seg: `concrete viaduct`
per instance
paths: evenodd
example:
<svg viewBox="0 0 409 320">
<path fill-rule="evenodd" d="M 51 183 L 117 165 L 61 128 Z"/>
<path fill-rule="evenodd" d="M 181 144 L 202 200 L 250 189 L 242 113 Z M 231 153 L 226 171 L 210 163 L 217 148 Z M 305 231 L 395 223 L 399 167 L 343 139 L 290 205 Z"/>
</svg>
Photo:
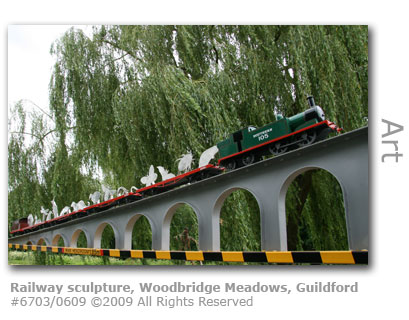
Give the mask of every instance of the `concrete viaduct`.
<svg viewBox="0 0 409 320">
<path fill-rule="evenodd" d="M 308 170 L 317 169 L 324 169 L 334 176 L 340 184 L 343 194 L 349 245 L 351 250 L 369 250 L 368 149 L 368 126 L 260 162 L 189 185 L 138 201 L 28 234 L 11 238 L 8 243 L 17 244 L 41 244 L 49 246 L 57 246 L 60 236 L 64 241 L 65 246 L 76 247 L 79 234 L 83 231 L 87 239 L 87 247 L 92 248 L 100 248 L 103 229 L 109 224 L 114 229 L 116 249 L 131 249 L 133 227 L 138 218 L 145 216 L 149 221 L 152 231 L 152 250 L 169 250 L 170 236 L 170 224 L 174 213 L 181 205 L 188 204 L 197 214 L 199 233 L 199 251 L 220 251 L 220 228 L 219 221 L 221 208 L 226 198 L 237 189 L 246 189 L 256 198 L 260 210 L 261 232 L 261 249 L 269 251 L 287 251 L 285 196 L 289 186 L 298 175 Z"/>
</svg>

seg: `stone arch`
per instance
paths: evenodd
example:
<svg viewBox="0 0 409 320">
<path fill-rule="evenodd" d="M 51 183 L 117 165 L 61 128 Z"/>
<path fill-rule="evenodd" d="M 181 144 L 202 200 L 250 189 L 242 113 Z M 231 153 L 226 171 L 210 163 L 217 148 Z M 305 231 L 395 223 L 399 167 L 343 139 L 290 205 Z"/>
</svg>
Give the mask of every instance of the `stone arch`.
<svg viewBox="0 0 409 320">
<path fill-rule="evenodd" d="M 227 199 L 234 193 L 240 190 L 248 192 L 255 200 L 257 204 L 258 208 L 258 213 L 261 222 L 262 204 L 260 200 L 254 191 L 246 187 L 240 187 L 236 186 L 227 189 L 222 192 L 218 197 L 214 205 L 212 215 L 213 226 L 213 230 L 215 230 L 215 237 L 217 237 L 218 244 L 217 246 L 220 251 L 220 226 L 222 222 L 221 219 L 221 211 L 224 204 Z M 260 236 L 259 240 L 261 246 L 261 242 L 262 236 L 261 234 L 262 230 L 260 224 Z"/>
<path fill-rule="evenodd" d="M 115 248 L 118 248 L 119 244 L 119 233 L 117 228 L 115 224 L 110 221 L 100 223 L 96 230 L 94 236 L 94 248 L 101 248 L 101 244 L 102 236 L 104 230 L 108 225 L 113 229 L 115 241 Z"/>
<path fill-rule="evenodd" d="M 63 246 L 66 246 L 68 243 L 65 237 L 61 234 L 56 234 L 52 240 L 51 245 L 54 246 L 58 246 L 58 244 L 60 240 L 61 238 L 64 244 Z"/>
<path fill-rule="evenodd" d="M 135 214 L 134 216 L 130 218 L 125 227 L 124 236 L 124 249 L 127 250 L 131 250 L 132 248 L 132 239 L 133 229 L 135 225 L 135 224 L 141 217 L 145 217 L 147 219 L 152 231 L 152 221 L 146 216 L 142 214 Z"/>
<path fill-rule="evenodd" d="M 87 247 L 91 247 L 91 244 L 89 232 L 85 229 L 78 229 L 74 231 L 71 237 L 70 243 L 70 247 L 75 248 L 77 248 L 78 239 L 79 239 L 81 233 L 84 233 L 85 236 L 87 241 Z"/>
<path fill-rule="evenodd" d="M 44 237 L 42 237 L 37 240 L 37 245 L 44 246 L 48 246 L 49 244 L 48 240 Z"/>
<path fill-rule="evenodd" d="M 238 186 L 229 188 L 222 192 L 222 193 L 217 199 L 214 206 L 213 212 L 213 216 L 217 218 L 219 218 L 221 209 L 226 199 L 234 192 L 239 190 L 243 190 L 247 191 L 252 194 L 252 195 L 256 200 L 259 207 L 261 210 L 261 203 L 257 196 L 251 189 L 244 187 L 236 187 Z"/>
<path fill-rule="evenodd" d="M 168 208 L 164 217 L 163 223 L 162 226 L 162 246 L 163 250 L 169 250 L 170 246 L 171 239 L 170 236 L 170 230 L 172 219 L 177 210 L 182 207 L 186 205 L 192 209 L 195 215 L 198 222 L 198 235 L 200 240 L 200 217 L 198 213 L 199 212 L 197 208 L 190 203 L 183 201 L 175 203 Z M 199 243 L 198 246 L 199 248 Z"/>
<path fill-rule="evenodd" d="M 294 181 L 297 177 L 309 171 L 316 170 L 320 170 L 325 172 L 330 175 L 335 179 L 339 186 L 341 190 L 342 194 L 343 207 L 345 220 L 346 222 L 347 216 L 347 208 L 345 198 L 345 189 L 342 183 L 342 179 L 339 178 L 335 172 L 329 168 L 313 165 L 315 166 L 306 166 L 293 171 L 286 177 L 280 188 L 278 199 L 278 210 L 279 220 L 284 222 L 285 225 L 282 231 L 285 233 L 285 239 L 288 240 L 287 230 L 287 226 L 286 222 L 287 220 L 286 199 L 288 190 L 290 186 Z M 348 230 L 348 228 L 345 229 Z"/>
<path fill-rule="evenodd" d="M 337 176 L 331 169 L 319 166 L 305 166 L 307 167 L 302 167 L 294 171 L 290 174 L 287 176 L 285 180 L 281 186 L 279 196 L 279 212 L 281 213 L 284 208 L 284 213 L 285 211 L 285 197 L 287 193 L 288 189 L 291 184 L 295 179 L 299 175 L 311 170 L 323 170 L 327 172 L 333 176 L 338 182 L 341 187 L 343 194 L 345 194 L 343 185 L 340 180 Z"/>
</svg>

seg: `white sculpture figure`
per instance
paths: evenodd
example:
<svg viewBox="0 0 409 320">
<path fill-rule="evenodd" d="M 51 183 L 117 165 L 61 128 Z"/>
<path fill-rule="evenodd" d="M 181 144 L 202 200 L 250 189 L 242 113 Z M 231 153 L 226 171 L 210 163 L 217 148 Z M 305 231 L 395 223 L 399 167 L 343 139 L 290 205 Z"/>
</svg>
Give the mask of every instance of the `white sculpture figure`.
<svg viewBox="0 0 409 320">
<path fill-rule="evenodd" d="M 190 170 L 191 170 L 191 165 L 193 160 L 193 156 L 191 152 L 190 150 L 187 154 L 182 155 L 182 157 L 176 160 L 179 161 L 178 168 L 179 172 L 186 172 Z"/>
<path fill-rule="evenodd" d="M 123 187 L 119 187 L 117 191 L 117 196 L 124 195 L 128 194 L 129 193 L 127 189 Z"/>
<path fill-rule="evenodd" d="M 157 178 L 157 174 L 154 171 L 154 166 L 152 165 L 151 164 L 148 175 L 144 177 L 141 178 L 141 183 L 146 185 L 147 186 L 153 185 L 155 182 Z"/>
<path fill-rule="evenodd" d="M 54 218 L 59 216 L 58 209 L 58 208 L 54 200 L 54 199 L 51 201 L 52 205 L 52 209 L 54 217 Z"/>
<path fill-rule="evenodd" d="M 157 166 L 158 169 L 162 177 L 162 181 L 164 181 L 172 178 L 176 176 L 173 173 L 169 173 L 165 168 L 161 166 Z"/>
<path fill-rule="evenodd" d="M 100 202 L 101 193 L 98 191 L 93 192 L 95 193 L 90 194 L 89 199 L 93 202 L 91 203 L 96 204 Z"/>
<path fill-rule="evenodd" d="M 204 151 L 201 156 L 199 160 L 199 168 L 203 166 L 206 166 L 214 157 L 219 150 L 218 150 L 217 146 L 214 146 Z"/>
<path fill-rule="evenodd" d="M 83 200 L 81 200 L 77 203 L 73 202 L 71 204 L 72 209 L 73 207 L 73 212 L 84 209 L 84 208 L 88 206 L 85 204 Z"/>
<path fill-rule="evenodd" d="M 77 203 L 78 210 L 81 210 L 85 208 L 86 207 L 88 206 L 83 202 L 85 201 L 81 200 Z"/>
<path fill-rule="evenodd" d="M 33 225 L 34 219 L 32 214 L 30 214 L 27 219 L 28 225 L 31 226 Z"/>
<path fill-rule="evenodd" d="M 104 185 L 102 185 L 102 189 L 104 193 L 104 201 L 106 201 L 113 198 L 114 196 L 115 190 L 112 190 L 107 187 Z"/>
<path fill-rule="evenodd" d="M 76 202 L 72 202 L 71 205 L 72 209 L 73 207 L 73 212 L 75 212 L 79 210 L 78 207 L 77 203 Z"/>
<path fill-rule="evenodd" d="M 70 213 L 70 208 L 71 207 L 68 206 L 64 207 L 60 213 L 59 217 L 60 216 L 62 216 L 67 213 Z"/>
<path fill-rule="evenodd" d="M 44 209 L 42 205 L 41 208 L 40 212 L 42 213 L 43 217 L 41 221 L 43 222 L 46 221 L 47 216 L 48 216 L 50 211 L 48 209 Z"/>
<path fill-rule="evenodd" d="M 130 190 L 130 192 L 134 193 L 135 192 L 138 190 L 135 186 L 132 186 Z"/>
<path fill-rule="evenodd" d="M 47 221 L 52 219 L 53 212 L 52 211 L 48 211 L 48 214 L 46 218 Z"/>
<path fill-rule="evenodd" d="M 35 217 L 34 225 L 41 223 L 41 219 L 40 219 L 37 217 Z"/>
</svg>

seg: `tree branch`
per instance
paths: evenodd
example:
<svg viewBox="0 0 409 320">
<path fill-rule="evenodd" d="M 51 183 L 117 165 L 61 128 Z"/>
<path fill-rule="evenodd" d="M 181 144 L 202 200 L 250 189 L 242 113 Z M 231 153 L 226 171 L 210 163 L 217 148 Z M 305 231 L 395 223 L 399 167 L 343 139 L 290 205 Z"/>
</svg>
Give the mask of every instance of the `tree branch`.
<svg viewBox="0 0 409 320">
<path fill-rule="evenodd" d="M 30 102 L 31 104 L 37 108 L 46 115 L 52 120 L 54 121 L 54 120 L 51 115 L 46 112 L 39 106 L 31 100 L 27 99 L 22 99 L 22 101 Z"/>
<path fill-rule="evenodd" d="M 23 132 L 13 131 L 8 133 L 13 134 L 23 134 L 32 136 L 37 138 L 38 139 L 42 139 L 41 137 L 32 133 L 27 132 Z"/>
<path fill-rule="evenodd" d="M 11 134 L 20 134 L 29 135 L 36 138 L 40 141 L 43 141 L 45 137 L 54 132 L 58 130 L 55 129 L 53 129 L 49 131 L 48 132 L 41 136 L 37 135 L 33 133 L 20 131 L 16 131 L 8 132 Z M 76 126 L 72 127 L 67 127 L 68 131 L 69 130 L 76 128 Z"/>
<path fill-rule="evenodd" d="M 102 42 L 110 45 L 115 48 L 115 49 L 120 50 L 126 53 L 135 59 L 140 61 L 140 59 L 134 54 L 127 49 L 121 47 L 117 45 L 117 44 L 105 39 L 101 39 Z"/>
</svg>

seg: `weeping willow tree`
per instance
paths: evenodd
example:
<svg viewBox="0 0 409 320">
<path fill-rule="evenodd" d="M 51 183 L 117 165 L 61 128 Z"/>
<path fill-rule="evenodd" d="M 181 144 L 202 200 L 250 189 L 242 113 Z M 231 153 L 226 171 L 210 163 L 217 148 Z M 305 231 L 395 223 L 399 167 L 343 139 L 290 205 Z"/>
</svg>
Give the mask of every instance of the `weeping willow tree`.
<svg viewBox="0 0 409 320">
<path fill-rule="evenodd" d="M 13 221 L 22 217 L 27 217 L 30 212 L 38 211 L 43 202 L 47 199 L 47 195 L 43 186 L 45 184 L 40 181 L 39 176 L 42 167 L 39 161 L 43 155 L 41 146 L 41 142 L 35 144 L 25 145 L 27 131 L 36 136 L 41 140 L 41 130 L 35 131 L 39 128 L 34 123 L 32 129 L 27 130 L 27 126 L 26 119 L 28 115 L 24 110 L 22 102 L 18 102 L 13 110 L 13 117 L 9 118 L 9 129 L 12 122 L 17 124 L 11 133 L 8 144 L 8 219 L 9 225 Z M 37 120 L 37 124 L 43 122 Z"/>
<path fill-rule="evenodd" d="M 72 29 L 54 43 L 51 51 L 56 60 L 50 84 L 50 102 L 55 134 L 55 139 L 52 156 L 44 167 L 41 175 L 44 181 L 36 181 L 36 173 L 29 160 L 20 159 L 26 171 L 23 177 L 13 170 L 9 176 L 9 200 L 13 202 L 9 208 L 10 215 L 26 215 L 29 209 L 22 205 L 17 208 L 10 194 L 26 183 L 26 176 L 39 186 L 40 195 L 33 206 L 46 205 L 53 197 L 61 207 L 67 204 L 66 193 L 74 200 L 93 192 L 101 181 L 111 186 L 125 186 L 140 185 L 139 178 L 146 175 L 150 164 L 163 166 L 172 172 L 177 172 L 176 159 L 190 150 L 197 162 L 201 152 L 225 138 L 229 133 L 248 125 L 261 126 L 275 120 L 276 113 L 290 116 L 307 109 L 306 96 L 313 95 L 328 117 L 347 131 L 366 125 L 368 112 L 368 28 L 364 26 L 170 26 L 95 26 L 90 37 L 79 30 Z M 324 176 L 321 180 L 309 176 L 296 180 L 287 197 L 298 203 L 288 207 L 288 222 L 297 233 L 293 236 L 294 247 L 302 247 L 300 237 L 306 225 L 313 225 L 312 219 L 302 220 L 312 210 L 318 222 L 327 209 L 314 207 L 312 197 L 319 193 L 331 203 L 335 195 L 322 186 L 332 177 Z M 228 199 L 222 212 L 224 222 L 221 238 L 233 233 L 240 244 L 247 243 L 250 248 L 257 248 L 260 237 L 258 229 L 251 224 L 233 224 L 236 214 L 254 206 L 244 193 Z M 18 136 L 9 142 L 9 167 L 11 149 L 18 147 Z M 309 238 L 319 238 L 316 229 L 310 229 Z M 97 181 L 94 174 L 97 170 L 103 174 Z M 229 248 L 236 249 L 234 243 Z"/>
</svg>

